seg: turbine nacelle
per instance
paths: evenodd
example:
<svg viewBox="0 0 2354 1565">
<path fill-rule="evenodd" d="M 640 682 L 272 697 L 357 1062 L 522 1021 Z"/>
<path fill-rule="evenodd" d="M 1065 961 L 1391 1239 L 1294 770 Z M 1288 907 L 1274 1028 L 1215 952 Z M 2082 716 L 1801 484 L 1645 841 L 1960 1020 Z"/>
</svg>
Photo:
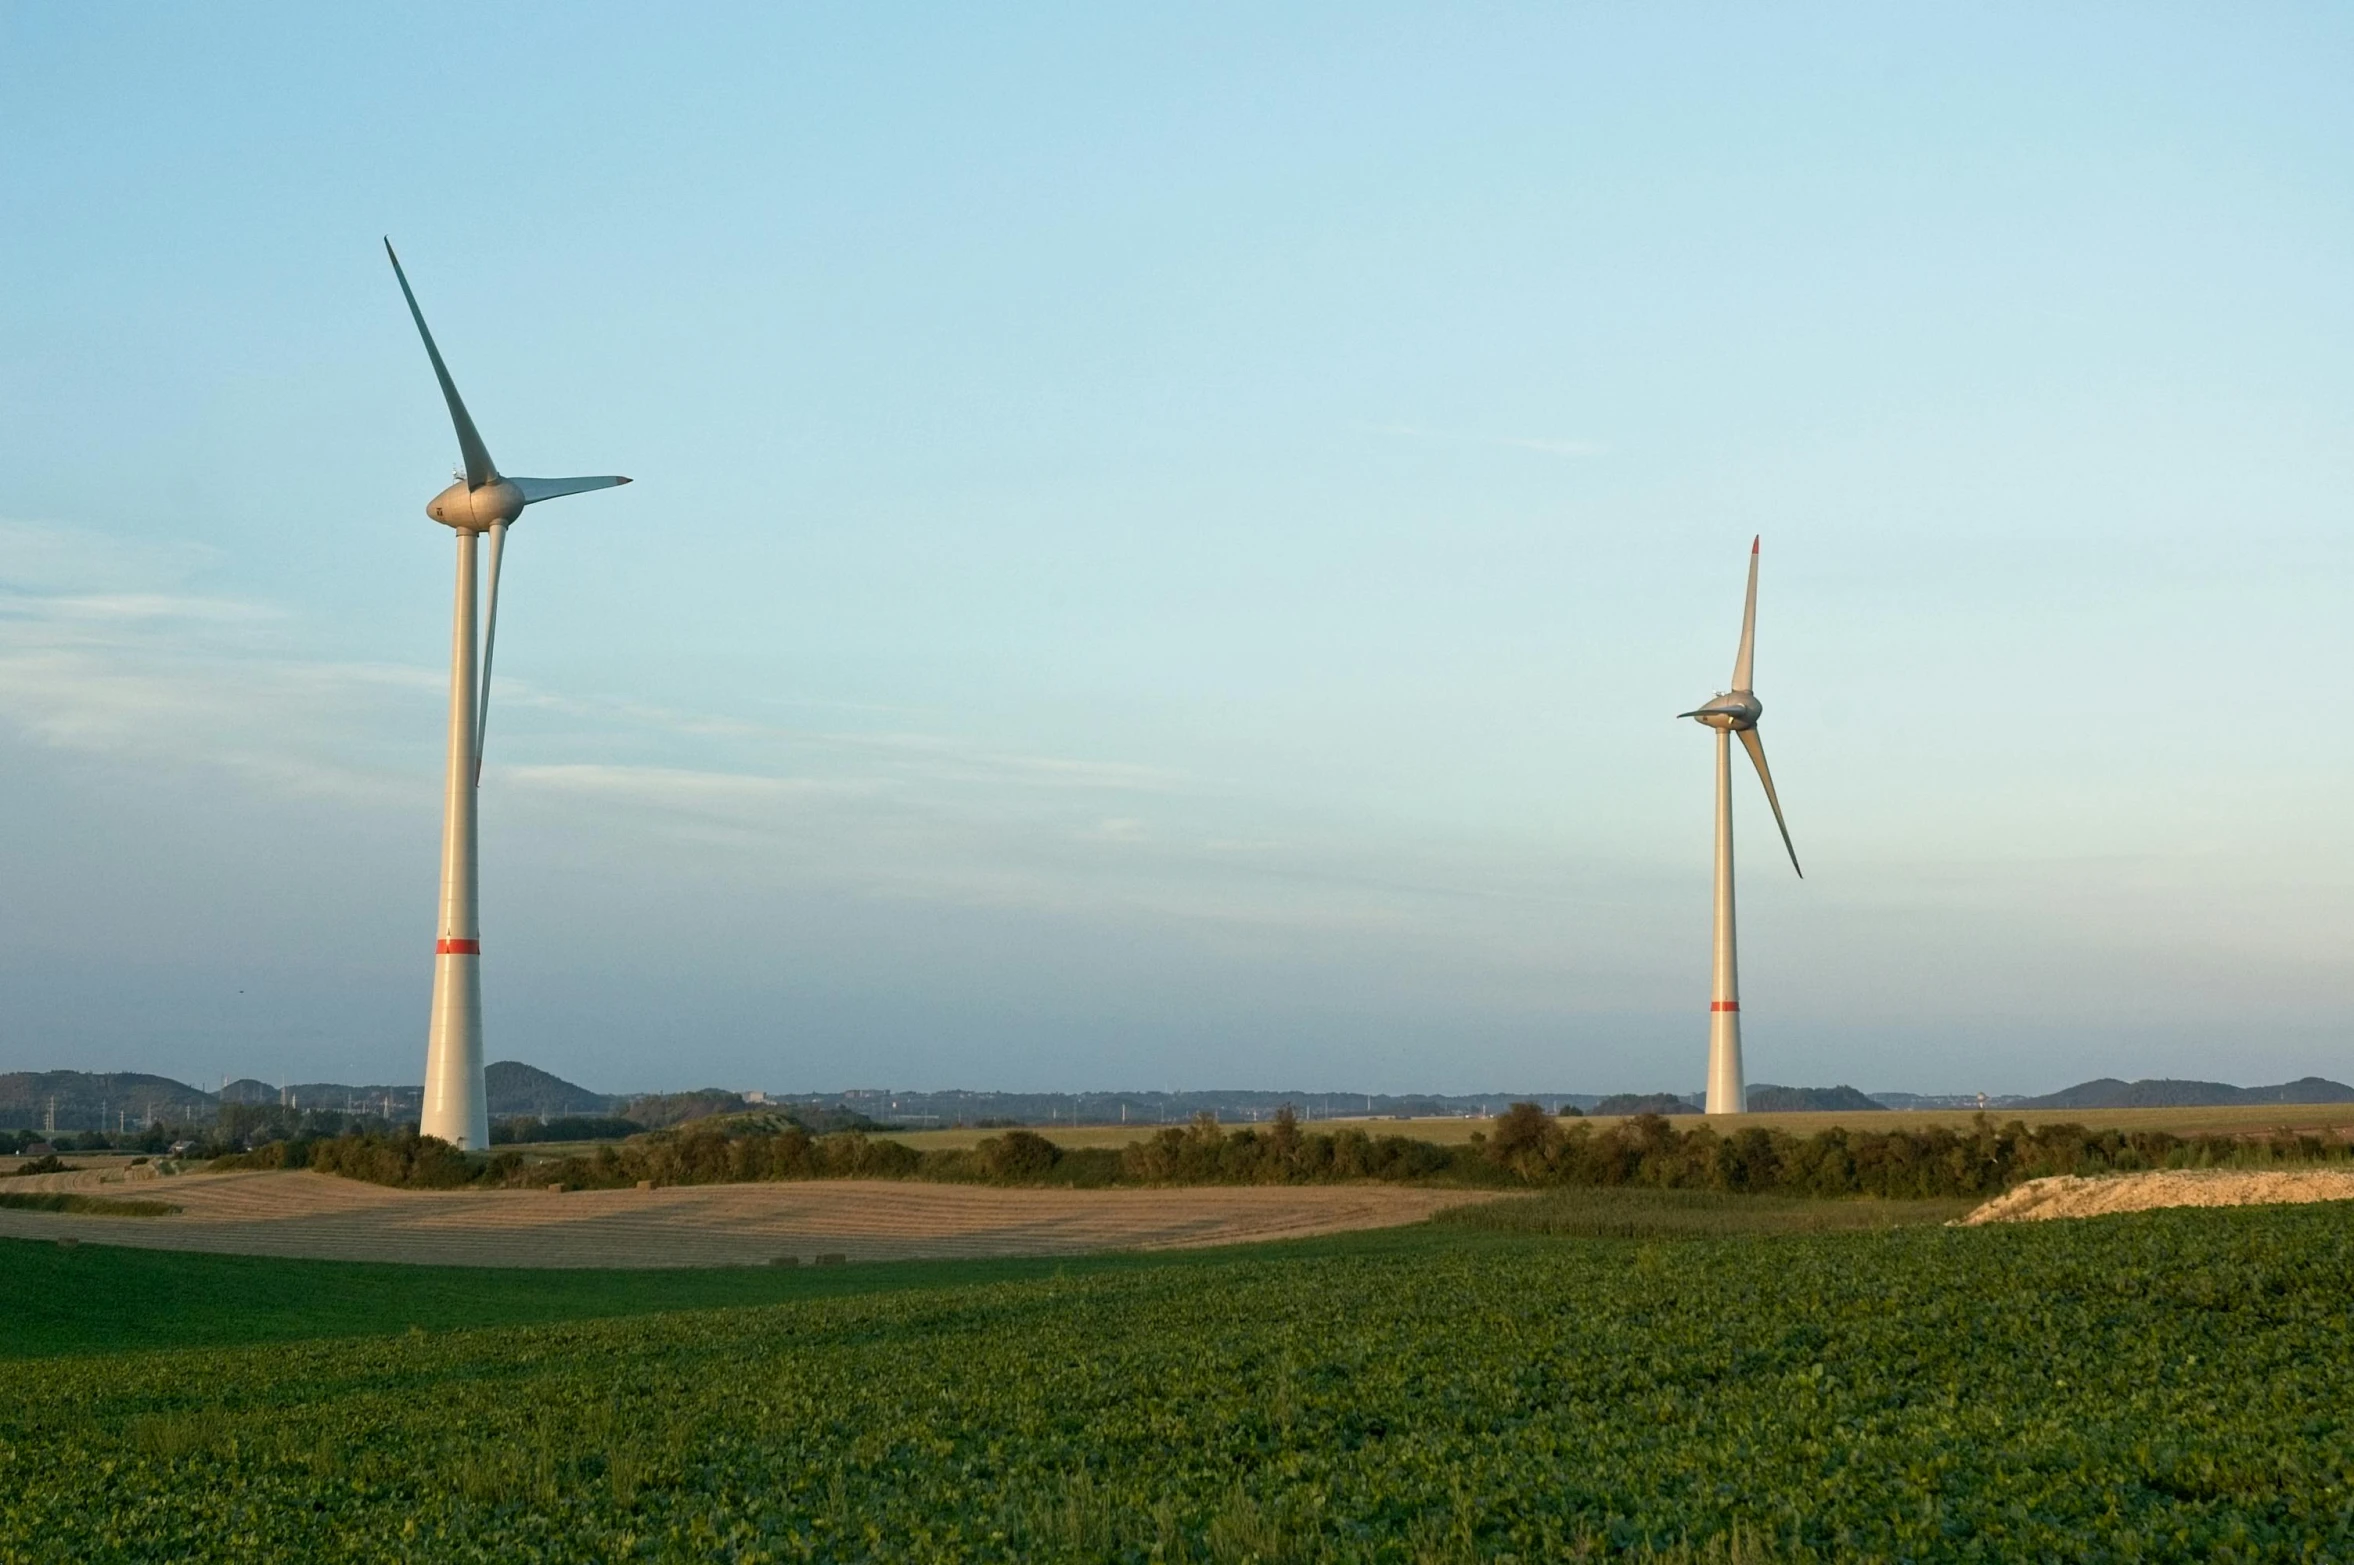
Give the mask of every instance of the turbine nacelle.
<svg viewBox="0 0 2354 1565">
<path fill-rule="evenodd" d="M 1803 877 L 1783 818 L 1758 729 L 1764 706 L 1753 690 L 1759 541 L 1753 539 L 1741 632 L 1728 691 L 1724 691 L 1699 708 L 1681 714 L 1740 742 L 1753 762 L 1794 868 Z"/>
<path fill-rule="evenodd" d="M 1732 732 L 1754 729 L 1762 715 L 1762 704 L 1753 692 L 1744 690 L 1722 693 L 1700 708 L 1677 715 L 1692 718 L 1706 726 Z"/>
<path fill-rule="evenodd" d="M 473 487 L 462 479 L 452 484 L 429 502 L 425 509 L 429 518 L 457 530 L 477 532 L 486 531 L 495 524 L 515 522 L 528 501 L 524 493 L 515 483 L 502 478 L 496 478 L 488 483 Z"/>
</svg>

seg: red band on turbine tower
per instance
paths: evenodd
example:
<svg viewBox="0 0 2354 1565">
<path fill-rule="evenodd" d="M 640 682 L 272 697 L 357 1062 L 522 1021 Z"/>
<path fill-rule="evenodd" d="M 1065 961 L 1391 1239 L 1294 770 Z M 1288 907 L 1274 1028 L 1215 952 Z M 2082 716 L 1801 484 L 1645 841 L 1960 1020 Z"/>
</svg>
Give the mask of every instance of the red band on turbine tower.
<svg viewBox="0 0 2354 1565">
<path fill-rule="evenodd" d="M 480 954 L 480 941 L 476 939 L 451 939 L 445 938 L 437 941 L 436 954 Z"/>
<path fill-rule="evenodd" d="M 1711 1003 L 1711 1012 L 1738 1012 L 1740 1008 L 1739 1002 L 1735 1000 L 1718 1000 Z"/>
</svg>

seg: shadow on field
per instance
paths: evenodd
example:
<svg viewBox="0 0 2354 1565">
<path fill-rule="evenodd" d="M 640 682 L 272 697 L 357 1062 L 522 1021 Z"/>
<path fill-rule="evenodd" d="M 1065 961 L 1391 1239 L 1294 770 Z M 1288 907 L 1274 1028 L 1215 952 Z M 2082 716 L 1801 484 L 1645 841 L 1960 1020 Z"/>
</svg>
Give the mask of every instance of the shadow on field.
<svg viewBox="0 0 2354 1565">
<path fill-rule="evenodd" d="M 1811 1199 L 1698 1191 L 1613 1187 L 1562 1189 L 1479 1202 L 1419 1223 L 1300 1239 L 1178 1251 L 1108 1252 L 1080 1256 L 883 1262 L 824 1268 L 718 1267 L 604 1271 L 475 1268 L 287 1259 L 0 1239 L 0 1360 L 536 1324 L 682 1311 L 745 1308 L 842 1297 L 1128 1272 L 1257 1267 L 1338 1257 L 1426 1264 L 1467 1251 L 1516 1251 L 1555 1238 L 1617 1240 L 1736 1238 L 1878 1230 L 1947 1221 L 1973 1205 L 1963 1200 Z"/>
<path fill-rule="evenodd" d="M 1978 1204 L 1970 1199 L 1895 1200 L 1827 1199 L 1636 1187 L 1590 1187 L 1558 1189 L 1456 1208 L 1429 1219 L 1430 1226 L 1576 1238 L 1629 1239 L 1708 1238 L 1878 1230 L 1951 1221 Z"/>
<path fill-rule="evenodd" d="M 179 1206 L 161 1200 L 112 1198 L 67 1192 L 0 1192 L 0 1210 L 23 1210 L 83 1215 L 126 1217 L 148 1217 L 174 1214 L 181 1210 Z"/>
</svg>

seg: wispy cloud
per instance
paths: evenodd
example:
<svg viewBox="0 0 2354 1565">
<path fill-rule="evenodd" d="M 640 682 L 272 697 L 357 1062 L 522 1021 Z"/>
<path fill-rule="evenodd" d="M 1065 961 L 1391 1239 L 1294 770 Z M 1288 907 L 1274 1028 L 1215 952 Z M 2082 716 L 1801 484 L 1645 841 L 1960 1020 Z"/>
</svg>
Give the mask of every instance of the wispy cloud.
<svg viewBox="0 0 2354 1565">
<path fill-rule="evenodd" d="M 114 755 L 144 767 L 207 766 L 286 792 L 383 802 L 391 779 L 380 757 L 372 757 L 387 710 L 414 701 L 437 681 L 419 669 L 301 657 L 291 649 L 292 617 L 273 604 L 187 589 L 189 578 L 216 562 L 210 550 L 140 545 L 82 529 L 0 522 L 0 719 L 38 743 L 79 752 Z"/>
<path fill-rule="evenodd" d="M 697 740 L 789 748 L 805 763 L 810 756 L 861 757 L 869 767 L 909 775 L 928 775 L 947 781 L 1009 778 L 1040 788 L 1173 792 L 1183 780 L 1166 769 L 1119 761 L 1028 753 L 952 736 L 913 730 L 834 728 L 763 721 L 738 715 L 700 712 L 634 700 L 564 694 L 516 682 L 501 685 L 499 703 L 578 718 L 590 723 Z M 841 703 L 836 708 L 907 717 L 916 715 L 906 709 Z"/>
<path fill-rule="evenodd" d="M 1418 862 L 1414 849 L 1367 843 L 1323 821 L 1287 833 L 1234 818 L 1258 807 L 1219 782 L 1115 757 L 1058 754 L 901 723 L 782 723 L 768 710 L 718 711 L 542 687 L 508 676 L 498 683 L 497 712 L 486 780 L 510 826 L 557 833 L 543 841 L 592 839 L 616 873 L 988 907 L 1133 917 L 1240 931 L 1400 930 L 1537 893 L 1527 877 L 1443 851 Z M 209 770 L 257 793 L 339 801 L 369 813 L 437 811 L 446 672 L 437 667 L 320 657 L 311 647 L 323 632 L 274 604 L 186 590 L 210 561 L 198 554 L 152 556 L 94 537 L 79 551 L 61 529 L 38 534 L 39 571 L 0 571 L 0 723 L 41 744 L 117 761 L 151 780 Z M 858 716 L 920 720 L 921 714 L 877 708 Z M 22 529 L 0 531 L 0 549 L 22 541 Z"/>
<path fill-rule="evenodd" d="M 871 797 L 882 790 L 871 781 L 770 776 L 595 763 L 511 765 L 502 769 L 502 778 L 528 789 L 613 800 L 635 805 L 692 811 L 751 808 L 768 809 L 798 801 Z"/>
<path fill-rule="evenodd" d="M 87 621 L 104 624 L 181 621 L 220 624 L 260 623 L 284 617 L 269 608 L 236 600 L 150 592 L 83 594 L 32 595 L 0 587 L 0 617 L 32 615 L 55 622 Z"/>
<path fill-rule="evenodd" d="M 1112 758 L 1058 754 L 904 726 L 777 722 L 774 708 L 749 715 L 543 688 L 511 676 L 498 681 L 497 707 L 558 722 L 495 724 L 488 779 L 523 804 L 589 813 L 613 846 L 687 835 L 893 894 L 1063 899 L 1116 856 L 1101 823 L 1117 819 L 1126 838 L 1146 830 L 1136 801 L 1156 799 L 1182 812 L 1189 785 L 1165 769 Z M 311 648 L 321 631 L 273 603 L 188 591 L 188 580 L 214 563 L 203 551 L 144 550 L 98 534 L 12 523 L 0 528 L 0 722 L 42 745 L 118 760 L 150 776 L 199 770 L 230 774 L 257 790 L 339 798 L 364 809 L 434 810 L 446 676 L 442 668 L 322 658 Z M 843 706 L 832 715 L 903 719 L 914 714 Z"/>
<path fill-rule="evenodd" d="M 1412 440 L 1518 449 L 1567 458 L 1588 458 L 1606 454 L 1609 448 L 1601 442 L 1582 438 L 1519 435 L 1437 430 L 1399 423 L 1371 426 L 1378 433 Z"/>
<path fill-rule="evenodd" d="M 160 543 L 120 538 L 90 529 L 43 523 L 0 519 L 0 585 L 24 592 L 71 593 L 89 591 L 100 584 L 109 590 L 136 591 L 175 587 L 220 560 L 219 552 L 198 544 L 180 542 Z"/>
</svg>

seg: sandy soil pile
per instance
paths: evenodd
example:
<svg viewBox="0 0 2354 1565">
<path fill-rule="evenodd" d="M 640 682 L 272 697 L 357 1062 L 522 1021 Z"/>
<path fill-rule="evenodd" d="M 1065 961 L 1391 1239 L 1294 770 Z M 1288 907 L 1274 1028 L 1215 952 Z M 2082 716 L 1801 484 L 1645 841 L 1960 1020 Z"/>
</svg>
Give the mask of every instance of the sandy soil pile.
<svg viewBox="0 0 2354 1565">
<path fill-rule="evenodd" d="M 193 1173 L 99 1190 L 92 1175 L 35 1176 L 8 1182 L 11 1188 L 66 1188 L 171 1201 L 183 1210 L 160 1218 L 99 1217 L 0 1210 L 0 1235 L 162 1248 L 352 1260 L 532 1267 L 646 1267 L 761 1264 L 779 1257 L 843 1254 L 853 1261 L 933 1257 L 1071 1254 L 1103 1250 L 1179 1248 L 1305 1236 L 1411 1222 L 1484 1193 L 1384 1186 L 1210 1187 L 1085 1191 L 940 1185 L 893 1181 L 816 1181 L 605 1191 L 403 1191 L 311 1172 Z"/>
<path fill-rule="evenodd" d="M 1958 1221 L 1962 1224 L 2086 1217 L 2166 1207 L 2297 1203 L 2354 1199 L 2354 1169 L 2308 1169 L 2291 1171 L 2174 1170 L 2096 1177 L 2056 1176 L 2032 1180 L 1988 1201 Z"/>
</svg>

